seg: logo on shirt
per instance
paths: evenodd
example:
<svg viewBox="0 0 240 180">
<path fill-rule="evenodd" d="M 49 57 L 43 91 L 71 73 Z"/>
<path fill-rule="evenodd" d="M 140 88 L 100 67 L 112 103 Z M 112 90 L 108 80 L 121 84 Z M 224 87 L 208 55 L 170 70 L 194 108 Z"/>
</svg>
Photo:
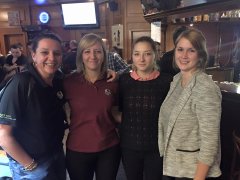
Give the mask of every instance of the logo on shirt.
<svg viewBox="0 0 240 180">
<path fill-rule="evenodd" d="M 63 99 L 63 93 L 60 91 L 57 92 L 57 96 L 59 99 Z"/>
<path fill-rule="evenodd" d="M 105 89 L 105 95 L 107 95 L 107 96 L 111 95 L 111 90 L 109 89 Z"/>
</svg>

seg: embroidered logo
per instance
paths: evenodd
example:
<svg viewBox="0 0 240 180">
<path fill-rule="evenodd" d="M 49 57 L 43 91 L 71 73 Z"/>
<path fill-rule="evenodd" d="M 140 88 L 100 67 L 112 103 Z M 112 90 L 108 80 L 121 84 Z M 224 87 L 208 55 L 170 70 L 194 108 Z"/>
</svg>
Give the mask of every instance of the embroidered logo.
<svg viewBox="0 0 240 180">
<path fill-rule="evenodd" d="M 111 95 L 111 90 L 109 89 L 105 89 L 105 95 L 107 95 L 107 96 Z"/>
<path fill-rule="evenodd" d="M 60 91 L 57 92 L 57 96 L 59 99 L 63 99 L 63 93 Z"/>
</svg>

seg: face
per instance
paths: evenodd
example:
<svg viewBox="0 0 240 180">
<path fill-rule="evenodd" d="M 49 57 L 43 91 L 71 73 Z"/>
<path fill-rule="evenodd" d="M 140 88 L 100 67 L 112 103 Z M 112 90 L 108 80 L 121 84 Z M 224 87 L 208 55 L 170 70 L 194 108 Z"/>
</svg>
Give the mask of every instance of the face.
<svg viewBox="0 0 240 180">
<path fill-rule="evenodd" d="M 58 69 L 60 66 L 62 62 L 62 56 L 61 47 L 60 43 L 54 40 L 50 39 L 43 39 L 38 42 L 38 46 L 36 50 L 36 52 L 32 52 L 32 58 L 35 65 L 35 67 L 39 73 L 42 77 L 53 77 L 55 73 Z"/>
<path fill-rule="evenodd" d="M 14 58 L 17 58 L 21 56 L 21 50 L 19 48 L 13 49 L 15 48 L 11 48 L 11 53 Z"/>
<path fill-rule="evenodd" d="M 137 69 L 137 72 L 142 73 L 148 73 L 152 72 L 154 65 L 154 57 L 155 57 L 154 53 L 150 44 L 146 42 L 140 42 L 136 44 L 135 45 L 133 51 L 132 60 L 133 58 L 133 63 Z"/>
<path fill-rule="evenodd" d="M 197 50 L 193 47 L 189 40 L 188 40 L 185 38 L 181 38 L 177 44 L 176 46 L 175 53 L 175 61 L 177 65 L 181 71 L 182 72 L 195 72 L 197 68 L 198 60 L 199 62 L 198 54 Z"/>
<path fill-rule="evenodd" d="M 103 49 L 100 43 L 97 43 L 92 46 L 83 50 L 82 56 L 83 62 L 86 72 L 89 71 L 96 71 L 100 72 L 101 71 L 101 67 L 103 62 L 104 54 Z"/>
</svg>

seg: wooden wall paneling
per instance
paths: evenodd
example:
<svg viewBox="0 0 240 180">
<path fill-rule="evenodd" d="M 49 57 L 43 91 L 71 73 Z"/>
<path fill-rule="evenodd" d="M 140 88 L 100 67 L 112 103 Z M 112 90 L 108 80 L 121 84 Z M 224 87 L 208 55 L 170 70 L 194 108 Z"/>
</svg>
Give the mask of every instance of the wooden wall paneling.
<svg viewBox="0 0 240 180">
<path fill-rule="evenodd" d="M 150 33 L 150 24 L 144 19 L 140 1 L 138 0 L 133 0 L 129 1 L 125 0 L 123 6 L 125 7 L 124 18 L 124 33 L 125 31 L 124 38 L 124 46 L 123 55 L 126 60 L 130 60 L 131 58 L 132 45 L 133 37 L 136 34 L 140 34 L 144 35 L 148 34 L 149 31 Z"/>
<path fill-rule="evenodd" d="M 117 0 L 119 1 L 115 1 L 118 3 L 118 7 L 116 11 L 115 9 L 114 11 L 109 8 L 109 5 L 107 5 L 107 9 L 106 16 L 107 14 L 109 18 L 108 19 L 108 26 L 106 27 L 107 31 L 107 36 L 106 36 L 109 41 L 109 48 L 112 49 L 112 34 L 111 29 L 112 31 L 112 26 L 115 25 L 119 24 L 123 24 L 123 16 L 122 14 L 124 10 L 123 11 L 123 6 L 121 2 L 121 0 Z"/>
<path fill-rule="evenodd" d="M 21 28 L 12 29 L 4 28 L 6 29 L 1 29 L 0 34 L 0 44 L 2 44 L 0 48 L 1 48 L 0 51 L 5 55 L 7 54 L 9 50 L 9 46 L 16 43 L 22 43 L 24 47 L 24 51 L 25 55 L 27 51 L 26 49 L 26 46 L 27 38 L 26 34 L 22 32 Z"/>
<path fill-rule="evenodd" d="M 9 45 L 16 42 L 21 42 L 25 47 L 26 41 L 27 41 L 27 37 L 26 33 L 22 32 L 21 25 L 23 24 L 30 23 L 30 19 L 28 15 L 29 13 L 29 5 L 27 1 L 19 1 L 19 3 L 1 3 L 0 6 L 0 41 L 1 47 L 0 51 L 4 54 L 7 54 L 9 49 Z M 19 13 L 20 21 L 20 25 L 14 26 L 10 26 L 8 22 L 8 12 L 10 12 L 11 11 L 18 11 Z M 24 51 L 26 54 L 26 46 L 24 49 Z M 6 42 L 7 44 L 4 43 Z"/>
<path fill-rule="evenodd" d="M 51 31 L 58 34 L 61 38 L 62 37 L 63 41 L 68 41 L 72 39 L 76 39 L 78 41 L 80 40 L 82 36 L 90 32 L 95 33 L 100 35 L 104 38 L 110 36 L 111 31 L 110 25 L 111 27 L 111 23 L 109 19 L 113 17 L 110 13 L 105 2 L 101 4 L 98 4 L 99 12 L 99 16 L 100 26 L 99 28 L 91 29 L 86 29 L 88 28 L 82 29 L 64 29 L 63 25 L 63 21 L 61 13 L 61 9 L 60 4 L 53 4 L 49 5 L 41 6 L 32 5 L 31 9 L 32 23 L 33 24 L 39 24 L 38 19 L 38 14 L 42 11 L 44 10 L 49 12 L 51 17 L 51 20 L 48 26 L 50 30 Z"/>
<path fill-rule="evenodd" d="M 24 35 L 22 33 L 20 34 L 5 34 L 4 37 L 4 42 L 7 53 L 10 49 L 10 46 L 13 44 L 19 43 L 19 42 L 23 44 L 26 44 Z M 24 54 L 26 54 L 26 50 L 24 47 Z"/>
<path fill-rule="evenodd" d="M 20 20 L 20 24 L 25 24 L 30 23 L 30 19 L 28 15 L 29 13 L 29 8 L 28 3 L 24 3 L 22 4 L 17 5 L 15 4 L 8 5 L 2 4 L 0 4 L 0 20 L 1 28 L 15 28 L 15 26 L 9 26 L 8 21 L 8 12 L 12 11 L 16 11 L 19 12 Z"/>
<path fill-rule="evenodd" d="M 60 36 L 65 41 L 73 39 L 79 40 L 85 34 L 91 32 L 96 33 L 106 38 L 111 39 L 111 26 L 118 24 L 123 24 L 124 30 L 124 48 L 123 50 L 125 59 L 131 58 L 131 51 L 132 33 L 130 33 L 130 37 L 128 32 L 137 32 L 141 31 L 146 32 L 150 30 L 150 24 L 143 18 L 143 14 L 140 2 L 139 0 L 133 0 L 129 1 L 125 0 L 116 0 L 118 4 L 118 9 L 115 11 L 110 11 L 107 2 L 108 1 L 98 4 L 99 8 L 100 22 L 100 27 L 96 29 L 64 29 L 62 20 L 60 4 L 58 3 L 52 3 L 45 5 L 38 6 L 30 1 L 20 1 L 25 3 L 21 3 L 20 7 L 18 3 L 7 3 L 4 8 L 16 9 L 20 9 L 21 23 L 24 25 L 40 25 L 38 18 L 39 13 L 43 10 L 48 11 L 51 17 L 51 20 L 47 26 L 52 31 Z M 0 6 L 0 25 L 7 26 L 6 15 L 1 14 L 3 6 Z M 21 29 L 19 26 L 18 32 L 14 34 L 23 33 L 25 37 L 27 43 L 27 33 L 21 31 Z M 4 43 L 4 38 L 0 38 L 0 44 Z M 0 28 L 1 33 L 4 31 Z"/>
</svg>

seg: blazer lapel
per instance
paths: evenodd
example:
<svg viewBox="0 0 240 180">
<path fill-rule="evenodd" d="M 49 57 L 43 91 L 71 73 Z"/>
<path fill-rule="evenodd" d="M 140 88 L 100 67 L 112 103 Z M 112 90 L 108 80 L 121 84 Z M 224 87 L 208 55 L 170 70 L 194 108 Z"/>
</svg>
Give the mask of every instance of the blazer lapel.
<svg viewBox="0 0 240 180">
<path fill-rule="evenodd" d="M 169 137 L 173 129 L 174 125 L 175 124 L 177 119 L 179 115 L 183 109 L 189 98 L 192 92 L 192 88 L 194 87 L 196 80 L 196 75 L 194 75 L 187 87 L 183 89 L 182 93 L 181 94 L 176 102 L 176 106 L 173 109 L 169 118 L 168 126 L 166 135 L 164 152 L 167 152 L 165 151 L 168 145 Z M 177 79 L 175 79 L 172 86 L 171 91 L 169 91 L 169 96 L 172 94 L 176 87 L 180 82 L 181 78 L 181 76 L 178 76 Z"/>
</svg>

